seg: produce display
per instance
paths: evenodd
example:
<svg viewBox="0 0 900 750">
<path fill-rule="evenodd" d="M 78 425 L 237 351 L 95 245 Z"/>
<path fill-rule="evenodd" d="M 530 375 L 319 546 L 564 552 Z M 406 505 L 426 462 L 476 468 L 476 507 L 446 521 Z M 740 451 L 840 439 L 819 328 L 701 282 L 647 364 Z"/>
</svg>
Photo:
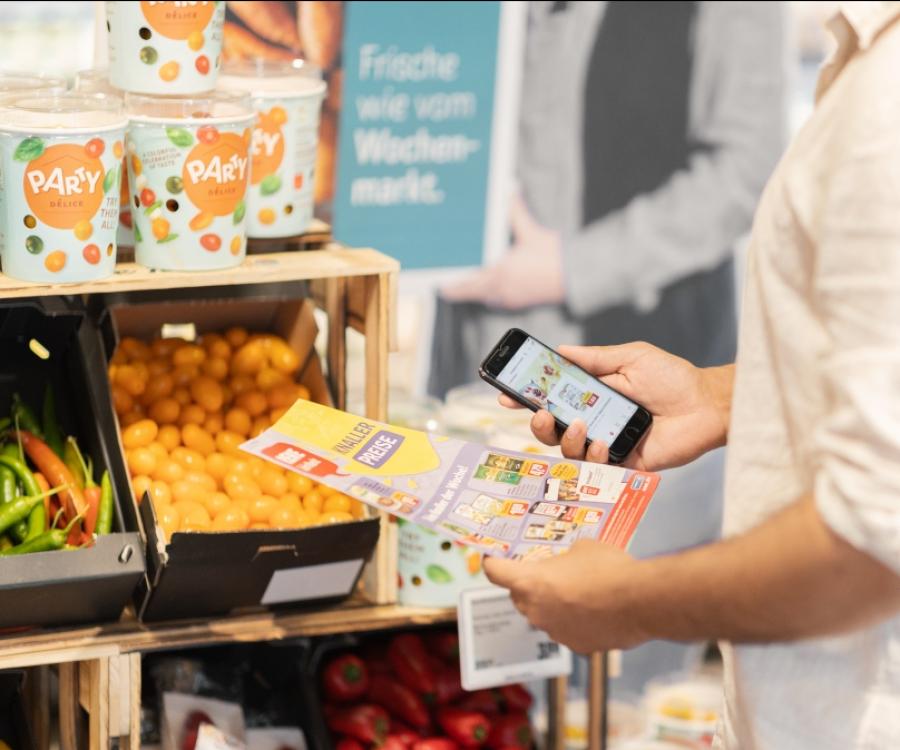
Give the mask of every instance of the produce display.
<svg viewBox="0 0 900 750">
<path fill-rule="evenodd" d="M 13 397 L 9 415 L 0 419 L 0 557 L 83 547 L 93 544 L 95 536 L 112 533 L 114 501 L 109 472 L 104 469 L 99 484 L 95 481 L 95 469 L 91 459 L 85 459 L 74 436 L 64 436 L 57 420 L 54 392 L 48 383 L 39 417 L 33 405 L 27 403 L 16 393 Z"/>
<path fill-rule="evenodd" d="M 137 502 L 149 497 L 166 538 L 178 531 L 235 531 L 247 529 L 285 529 L 351 521 L 366 516 L 365 508 L 359 501 L 239 451 L 240 444 L 271 426 L 298 399 L 309 399 L 309 389 L 294 381 L 301 361 L 285 340 L 272 334 L 250 333 L 242 328 L 230 328 L 225 333 L 206 333 L 195 343 L 176 338 L 156 339 L 148 343 L 128 337 L 122 339 L 110 362 L 109 373 L 115 411 L 119 417 L 126 460 Z"/>
<path fill-rule="evenodd" d="M 336 750 L 405 750 L 460 750 L 483 747 L 492 750 L 525 750 L 534 747 L 533 735 L 528 715 L 532 702 L 532 695 L 522 685 L 511 685 L 492 690 L 464 691 L 460 683 L 458 641 L 454 632 L 438 631 L 424 634 L 403 633 L 396 635 L 385 644 L 371 644 L 358 653 L 344 652 L 326 661 L 320 675 L 325 718 L 333 737 Z"/>
</svg>

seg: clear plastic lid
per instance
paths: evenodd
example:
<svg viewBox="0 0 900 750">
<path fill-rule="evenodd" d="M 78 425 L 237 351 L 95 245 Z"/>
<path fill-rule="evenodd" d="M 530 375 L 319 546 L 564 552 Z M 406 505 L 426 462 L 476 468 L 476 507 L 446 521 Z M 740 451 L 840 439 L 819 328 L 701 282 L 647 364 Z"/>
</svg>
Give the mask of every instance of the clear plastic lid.
<svg viewBox="0 0 900 750">
<path fill-rule="evenodd" d="M 33 93 L 39 91 L 59 94 L 67 91 L 67 83 L 64 79 L 38 74 L 10 71 L 0 71 L 0 92 L 28 91 Z"/>
<path fill-rule="evenodd" d="M 254 119 L 255 115 L 249 96 L 246 92 L 228 91 L 216 91 L 207 94 L 187 96 L 160 96 L 126 93 L 125 98 L 125 109 L 129 119 L 134 122 L 159 123 L 177 122 L 181 124 L 225 123 L 237 121 L 248 121 Z"/>
<path fill-rule="evenodd" d="M 254 58 L 246 60 L 228 62 L 224 64 L 218 79 L 218 88 L 231 91 L 246 91 L 255 96 L 301 96 L 324 95 L 327 87 L 318 68 L 303 60 L 298 59 L 288 62 Z"/>
<path fill-rule="evenodd" d="M 121 99 L 103 94 L 88 94 L 73 92 L 50 94 L 40 91 L 25 92 L 0 94 L 0 129 L 14 132 L 75 133 L 94 132 L 119 129 L 128 125 Z"/>
<path fill-rule="evenodd" d="M 81 93 L 101 93 L 121 97 L 124 93 L 111 85 L 108 76 L 109 72 L 108 68 L 93 68 L 76 72 L 74 83 L 74 90 Z"/>
</svg>

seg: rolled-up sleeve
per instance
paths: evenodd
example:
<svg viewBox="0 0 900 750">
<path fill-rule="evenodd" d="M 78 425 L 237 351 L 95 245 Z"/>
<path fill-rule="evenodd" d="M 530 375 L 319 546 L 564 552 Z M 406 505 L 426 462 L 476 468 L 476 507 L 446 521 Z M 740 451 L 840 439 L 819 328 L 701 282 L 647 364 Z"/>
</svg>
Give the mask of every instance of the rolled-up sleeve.
<svg viewBox="0 0 900 750">
<path fill-rule="evenodd" d="M 815 247 L 814 296 L 828 338 L 821 363 L 829 406 L 815 432 L 816 469 L 815 498 L 820 514 L 835 532 L 900 574 L 900 93 L 895 80 L 864 79 L 864 85 L 857 86 L 838 126 L 844 148 L 832 172 L 818 176 L 828 183 L 827 195 L 812 233 Z M 884 48 L 875 48 L 874 54 L 889 54 Z M 893 78 L 891 66 L 881 66 Z"/>
</svg>

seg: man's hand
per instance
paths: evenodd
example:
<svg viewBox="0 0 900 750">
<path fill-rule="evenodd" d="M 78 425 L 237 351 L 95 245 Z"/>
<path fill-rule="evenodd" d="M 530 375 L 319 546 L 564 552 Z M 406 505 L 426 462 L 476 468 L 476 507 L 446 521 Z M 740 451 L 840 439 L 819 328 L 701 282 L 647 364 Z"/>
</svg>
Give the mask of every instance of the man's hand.
<svg viewBox="0 0 900 750">
<path fill-rule="evenodd" d="M 627 397 L 646 407 L 653 415 L 653 424 L 644 439 L 626 458 L 624 465 L 631 468 L 653 471 L 686 464 L 708 451 L 725 444 L 729 420 L 733 366 L 699 369 L 689 362 L 646 343 L 632 343 L 618 346 L 595 347 L 565 346 L 559 348 L 561 354 Z M 550 445 L 559 444 L 565 457 L 604 463 L 608 460 L 608 445 L 595 440 L 585 452 L 586 423 L 576 419 L 562 435 L 558 434 L 554 418 L 547 410 L 541 410 L 532 417 L 532 431 L 539 440 Z M 511 408 L 523 408 L 509 397 L 501 396 L 500 403 Z"/>
<path fill-rule="evenodd" d="M 541 226 L 533 217 L 521 197 L 517 196 L 513 201 L 510 212 L 510 219 L 514 242 L 505 255 L 494 265 L 481 269 L 465 279 L 442 290 L 443 297 L 451 301 L 480 302 L 488 306 L 509 309 L 520 309 L 531 306 L 564 302 L 564 289 L 561 242 L 559 233 Z"/>
<path fill-rule="evenodd" d="M 538 562 L 519 562 L 496 558 L 485 558 L 484 571 L 492 582 L 510 590 L 513 602 L 534 626 L 547 632 L 550 637 L 577 652 L 584 654 L 616 648 L 629 648 L 649 639 L 627 615 L 628 590 L 633 570 L 639 563 L 616 547 L 592 541 L 578 541 L 567 553 Z"/>
</svg>

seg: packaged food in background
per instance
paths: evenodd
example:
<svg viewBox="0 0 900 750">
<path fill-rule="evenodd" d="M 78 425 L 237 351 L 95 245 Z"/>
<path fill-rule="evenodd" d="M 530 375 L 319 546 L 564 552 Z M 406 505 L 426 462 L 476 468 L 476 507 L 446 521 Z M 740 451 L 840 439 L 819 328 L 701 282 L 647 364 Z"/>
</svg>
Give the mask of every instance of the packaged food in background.
<svg viewBox="0 0 900 750">
<path fill-rule="evenodd" d="M 135 237 L 135 261 L 157 270 L 210 270 L 239 266 L 246 254 L 246 194 L 250 176 L 249 149 L 255 115 L 246 95 L 217 92 L 205 97 L 159 97 L 126 94 L 126 108 L 130 123 L 126 137 L 128 172 Z"/>
<path fill-rule="evenodd" d="M 251 179 L 247 200 L 247 231 L 250 238 L 271 238 L 297 236 L 307 230 L 313 218 L 313 188 L 318 140 L 320 110 L 327 89 L 318 70 L 297 60 L 290 63 L 258 59 L 226 64 L 220 77 L 219 88 L 235 91 L 249 91 L 257 117 L 251 142 Z"/>
<path fill-rule="evenodd" d="M 136 2 L 127 0 L 122 2 L 106 2 L 110 78 L 112 85 L 125 91 L 152 94 L 192 94 L 212 91 L 215 87 L 220 64 L 225 2 Z"/>
<path fill-rule="evenodd" d="M 227 744 L 226 747 L 245 747 L 246 743 L 243 711 L 239 704 L 193 695 L 170 692 L 162 694 L 161 729 L 162 750 L 200 750 L 199 741 L 203 725 L 209 725 L 230 738 L 229 742 L 236 741 L 241 744 Z M 222 737 L 215 733 L 207 735 L 207 749 L 211 750 Z"/>
<path fill-rule="evenodd" d="M 645 692 L 644 704 L 652 734 L 661 740 L 684 741 L 710 745 L 714 737 L 723 702 L 723 693 L 721 681 L 706 675 L 688 676 L 675 674 L 649 682 Z"/>
</svg>

